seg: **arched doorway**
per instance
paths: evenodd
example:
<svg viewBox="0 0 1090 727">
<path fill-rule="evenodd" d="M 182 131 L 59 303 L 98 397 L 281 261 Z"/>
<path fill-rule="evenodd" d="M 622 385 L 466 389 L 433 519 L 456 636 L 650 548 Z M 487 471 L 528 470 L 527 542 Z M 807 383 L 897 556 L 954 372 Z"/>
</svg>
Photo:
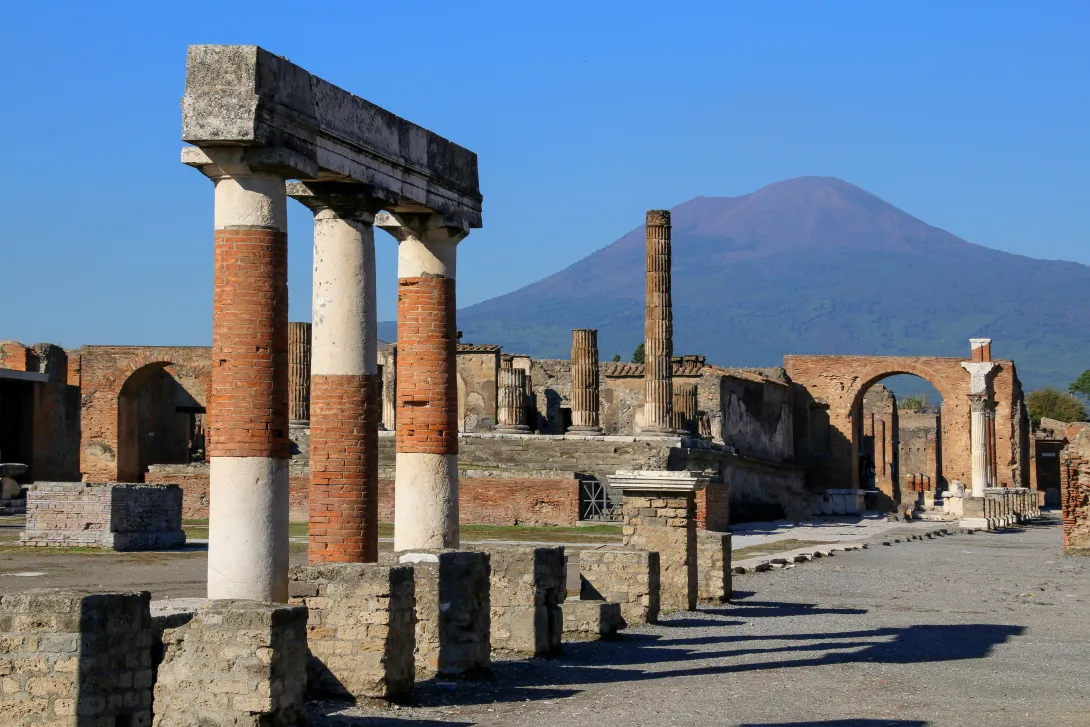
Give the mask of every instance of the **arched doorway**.
<svg viewBox="0 0 1090 727">
<path fill-rule="evenodd" d="M 197 376 L 177 371 L 170 361 L 157 361 L 141 366 L 126 379 L 118 394 L 117 407 L 117 480 L 123 482 L 143 482 L 148 467 L 153 464 L 188 464 L 194 459 L 204 459 L 204 407 L 196 397 L 204 397 Z"/>
</svg>

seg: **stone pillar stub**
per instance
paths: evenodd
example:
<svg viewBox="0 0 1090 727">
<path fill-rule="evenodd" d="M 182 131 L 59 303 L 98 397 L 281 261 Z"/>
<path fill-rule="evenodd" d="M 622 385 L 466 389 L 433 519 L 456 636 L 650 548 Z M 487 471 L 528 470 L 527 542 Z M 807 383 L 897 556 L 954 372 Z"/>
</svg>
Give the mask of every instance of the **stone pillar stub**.
<svg viewBox="0 0 1090 727">
<path fill-rule="evenodd" d="M 649 210 L 646 215 L 645 337 L 644 342 L 644 364 L 645 396 L 643 432 L 652 434 L 659 433 L 673 435 L 677 433 L 673 426 L 672 371 L 673 341 L 671 286 L 671 216 L 669 210 Z"/>
<path fill-rule="evenodd" d="M 526 372 L 521 369 L 507 368 L 500 368 L 497 373 L 497 432 L 525 434 L 530 433 L 530 427 L 526 424 L 525 385 Z"/>
<path fill-rule="evenodd" d="M 673 388 L 674 428 L 681 433 L 693 435 L 698 435 L 697 415 L 698 411 L 698 397 L 697 384 L 688 382 L 674 382 Z"/>
<path fill-rule="evenodd" d="M 589 434 L 598 434 L 602 432 L 600 424 L 600 383 L 599 360 L 596 329 L 573 329 L 572 334 L 571 369 L 571 399 L 572 425 L 568 431 Z"/>
<path fill-rule="evenodd" d="M 663 611 L 695 610 L 699 591 L 697 551 L 695 493 L 706 486 L 709 479 L 699 472 L 673 471 L 617 471 L 610 479 L 610 484 L 623 492 L 624 546 L 658 552 L 660 561 L 660 606 Z"/>
</svg>

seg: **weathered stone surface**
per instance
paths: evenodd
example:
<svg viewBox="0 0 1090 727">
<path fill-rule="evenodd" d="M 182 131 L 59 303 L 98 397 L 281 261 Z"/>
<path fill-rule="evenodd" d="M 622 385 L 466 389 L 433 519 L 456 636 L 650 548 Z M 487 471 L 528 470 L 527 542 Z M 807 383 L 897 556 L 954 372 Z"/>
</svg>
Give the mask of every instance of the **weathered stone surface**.
<svg viewBox="0 0 1090 727">
<path fill-rule="evenodd" d="M 152 631 L 148 592 L 96 594 L 77 590 L 39 589 L 0 597 L 0 722 L 15 726 L 82 727 L 124 725 L 128 727 L 150 726 L 153 676 L 151 659 Z"/>
<path fill-rule="evenodd" d="M 391 558 L 402 564 L 413 564 L 417 615 L 415 659 L 417 678 L 423 679 L 435 676 L 477 676 L 491 672 L 490 648 L 491 638 L 490 593 L 490 558 L 488 553 L 448 550 L 424 550 L 396 553 Z"/>
<path fill-rule="evenodd" d="M 493 652 L 540 656 L 550 656 L 560 652 L 563 628 L 561 605 L 566 595 L 566 568 L 563 546 L 547 547 L 488 547 L 491 566 L 490 586 L 491 624 L 491 645 Z"/>
<path fill-rule="evenodd" d="M 571 599 L 562 603 L 564 629 L 563 634 L 564 641 L 584 641 L 613 638 L 620 629 L 624 628 L 625 623 L 621 613 L 621 605 L 603 600 L 583 600 Z"/>
<path fill-rule="evenodd" d="M 153 727 L 295 727 L 302 721 L 307 654 L 307 609 L 303 606 L 287 606 L 249 601 L 207 601 L 192 617 L 180 625 L 162 629 L 163 658 L 156 675 L 154 690 L 155 712 Z"/>
<path fill-rule="evenodd" d="M 623 621 L 629 625 L 657 622 L 660 608 L 660 559 L 658 553 L 639 550 L 603 550 L 582 550 L 578 555 L 578 566 L 581 579 L 580 600 L 595 600 L 600 599 L 619 604 Z"/>
<path fill-rule="evenodd" d="M 728 601 L 732 593 L 731 534 L 727 532 L 716 532 L 698 529 L 696 533 L 697 549 L 698 599 L 705 602 L 718 603 Z"/>
<path fill-rule="evenodd" d="M 414 682 L 415 616 L 415 592 L 413 567 L 408 565 L 392 566 L 344 563 L 292 567 L 289 576 L 290 604 L 306 604 L 308 609 L 307 644 L 309 655 L 307 667 L 307 695 L 386 699 L 399 701 L 407 698 Z"/>
<path fill-rule="evenodd" d="M 65 546 L 106 548 L 120 551 L 161 549 L 185 545 L 185 534 L 181 527 L 182 503 L 182 489 L 177 485 L 114 483 L 99 484 L 77 483 L 37 483 L 28 488 L 26 529 L 19 539 L 23 546 Z"/>
</svg>

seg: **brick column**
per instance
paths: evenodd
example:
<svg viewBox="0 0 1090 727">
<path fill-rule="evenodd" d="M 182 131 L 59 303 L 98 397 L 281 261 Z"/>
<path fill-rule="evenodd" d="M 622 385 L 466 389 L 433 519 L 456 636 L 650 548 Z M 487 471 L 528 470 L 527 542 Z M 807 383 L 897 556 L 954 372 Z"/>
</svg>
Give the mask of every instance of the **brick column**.
<svg viewBox="0 0 1090 727">
<path fill-rule="evenodd" d="M 375 201 L 356 185 L 335 183 L 289 183 L 289 194 L 314 212 L 313 340 L 312 355 L 308 562 L 376 562 L 378 555 L 378 431 L 380 395 L 377 361 L 377 330 L 374 228 Z"/>
<path fill-rule="evenodd" d="M 671 251 L 671 219 L 669 210 L 649 210 L 646 215 L 646 268 L 645 347 L 645 399 L 643 432 L 673 434 L 672 379 L 672 354 Z"/>
<path fill-rule="evenodd" d="M 497 387 L 497 431 L 509 433 L 529 433 L 530 429 L 526 422 L 525 389 L 525 371 L 521 369 L 509 368 L 500 368 L 498 372 Z"/>
<path fill-rule="evenodd" d="M 182 161 L 201 170 L 215 182 L 215 224 L 213 345 L 210 402 L 210 522 L 208 564 L 208 598 L 286 602 L 288 579 L 288 314 L 286 200 L 283 175 L 248 166 L 240 149 L 187 149 Z"/>
<path fill-rule="evenodd" d="M 311 324 L 306 322 L 291 322 L 288 329 L 289 337 L 288 347 L 289 355 L 289 420 L 293 423 L 304 423 L 309 421 L 309 408 L 311 361 Z"/>
<path fill-rule="evenodd" d="M 680 432 L 694 435 L 697 434 L 697 385 L 693 383 L 673 383 L 674 424 L 674 428 Z"/>
<path fill-rule="evenodd" d="M 440 217 L 420 214 L 380 213 L 375 224 L 391 233 L 399 242 L 398 267 L 398 341 L 395 502 L 395 550 L 455 548 L 459 545 L 458 514 L 458 425 L 456 347 L 457 340 L 455 286 L 457 244 L 468 232 L 461 228 L 444 226 Z"/>
<path fill-rule="evenodd" d="M 599 406 L 600 397 L 599 382 L 599 360 L 596 329 L 573 329 L 572 334 L 571 369 L 571 396 L 572 426 L 568 431 L 589 434 L 601 434 Z"/>
</svg>

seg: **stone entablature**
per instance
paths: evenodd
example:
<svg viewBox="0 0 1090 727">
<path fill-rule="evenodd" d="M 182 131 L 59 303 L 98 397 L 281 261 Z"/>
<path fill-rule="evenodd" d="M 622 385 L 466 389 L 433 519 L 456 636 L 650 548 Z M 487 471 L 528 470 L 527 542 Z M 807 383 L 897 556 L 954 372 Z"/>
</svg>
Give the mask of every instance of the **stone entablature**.
<svg viewBox="0 0 1090 727">
<path fill-rule="evenodd" d="M 165 549 L 185 545 L 185 534 L 181 527 L 183 491 L 178 485 L 115 483 L 96 484 L 80 483 L 36 483 L 28 488 L 26 528 L 20 539 L 20 545 L 46 547 L 83 547 L 104 548 L 121 551 Z"/>
</svg>

